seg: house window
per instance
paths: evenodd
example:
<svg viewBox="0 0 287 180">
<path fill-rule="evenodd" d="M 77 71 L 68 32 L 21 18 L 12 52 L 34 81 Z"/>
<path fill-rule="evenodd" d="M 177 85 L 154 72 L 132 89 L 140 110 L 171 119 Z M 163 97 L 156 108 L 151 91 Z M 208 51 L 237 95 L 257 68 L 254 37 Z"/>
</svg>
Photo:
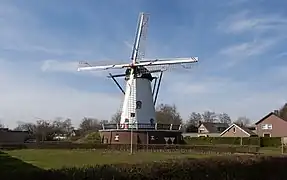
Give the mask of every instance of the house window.
<svg viewBox="0 0 287 180">
<path fill-rule="evenodd" d="M 234 134 L 236 132 L 236 128 L 234 126 L 233 131 Z"/>
<path fill-rule="evenodd" d="M 208 135 L 198 135 L 198 137 L 208 137 Z"/>
<path fill-rule="evenodd" d="M 262 124 L 262 128 L 263 130 L 267 130 L 270 129 L 268 130 L 272 129 L 272 124 Z"/>
<path fill-rule="evenodd" d="M 202 127 L 198 129 L 199 131 L 199 133 L 203 133 L 205 130 L 206 129 Z"/>
<path fill-rule="evenodd" d="M 206 130 L 204 128 L 199 128 L 199 133 L 202 133 Z"/>
</svg>

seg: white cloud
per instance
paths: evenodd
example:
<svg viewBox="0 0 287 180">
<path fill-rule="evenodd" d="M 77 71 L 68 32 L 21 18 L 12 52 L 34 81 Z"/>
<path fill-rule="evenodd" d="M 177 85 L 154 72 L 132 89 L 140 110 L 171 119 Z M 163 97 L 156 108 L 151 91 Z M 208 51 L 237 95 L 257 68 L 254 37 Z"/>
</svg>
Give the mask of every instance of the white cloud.
<svg viewBox="0 0 287 180">
<path fill-rule="evenodd" d="M 250 0 L 232 0 L 228 1 L 227 5 L 234 6 L 232 5 L 237 5 L 248 2 Z"/>
<path fill-rule="evenodd" d="M 174 79 L 174 82 L 168 90 L 171 93 L 177 93 L 180 91 L 182 95 L 193 95 L 197 96 L 202 95 L 202 96 L 209 95 L 214 95 L 219 94 L 226 93 L 227 87 L 226 89 L 227 86 L 229 90 L 232 88 L 237 88 L 241 86 L 243 84 L 240 82 L 235 82 L 231 80 L 233 79 L 223 78 L 210 77 L 192 78 L 186 78 L 182 80 L 180 80 L 180 76 L 176 76 Z M 179 79 L 177 80 L 177 82 L 175 78 Z M 184 76 L 183 74 L 182 77 Z"/>
<path fill-rule="evenodd" d="M 27 70 L 16 73 L 15 69 L 11 69 L 11 66 L 5 66 L 2 60 L 0 71 L 0 78 L 1 84 L 0 93 L 1 100 L 0 109 L 2 122 L 11 127 L 13 127 L 17 121 L 35 121 L 34 117 L 39 117 L 45 119 L 53 119 L 56 117 L 72 118 L 75 125 L 78 125 L 80 120 L 84 117 L 94 117 L 104 119 L 110 119 L 110 117 L 120 105 L 121 99 L 120 93 L 114 94 L 102 92 L 88 92 L 84 90 L 77 90 L 60 84 L 47 81 L 39 77 L 32 76 Z"/>
<path fill-rule="evenodd" d="M 44 60 L 40 68 L 45 73 L 51 73 L 55 72 L 66 73 L 83 74 L 90 76 L 100 77 L 102 78 L 106 78 L 109 74 L 110 73 L 114 75 L 117 74 L 123 74 L 125 70 L 121 69 L 113 69 L 107 70 L 87 71 L 77 71 L 77 69 L 79 66 L 79 62 L 74 61 L 54 60 Z M 96 64 L 89 62 L 86 63 L 91 63 L 91 65 L 102 65 L 113 64 L 116 62 L 111 63 L 110 61 L 105 61 L 101 63 L 101 61 L 98 61 Z"/>
<path fill-rule="evenodd" d="M 58 39 L 66 37 L 60 32 L 56 33 L 48 30 L 43 23 L 39 17 L 31 12 L 24 8 L 17 7 L 11 3 L 0 2 L 0 40 L 0 49 L 7 51 L 19 51 L 16 53 L 21 53 L 25 52 L 32 53 L 44 53 L 56 55 L 60 56 L 62 55 L 85 56 L 93 54 L 94 49 L 92 52 L 91 49 L 85 49 L 81 47 L 81 42 L 74 38 L 69 38 L 64 41 Z M 85 43 L 91 45 L 91 42 L 87 40 Z M 97 45 L 93 43 L 93 47 L 96 47 Z"/>
<path fill-rule="evenodd" d="M 223 31 L 227 33 L 233 33 L 238 34 L 236 33 L 250 32 L 259 33 L 268 31 L 272 30 L 273 31 L 278 31 L 282 33 L 286 31 L 287 27 L 287 21 L 285 17 L 279 14 L 256 14 L 255 12 L 251 12 L 247 10 L 245 10 L 230 16 L 226 18 L 226 19 L 219 23 L 218 28 Z"/>
<path fill-rule="evenodd" d="M 187 79 L 183 82 L 177 83 L 167 82 L 161 90 L 165 97 L 169 96 L 168 100 L 160 98 L 159 102 L 175 103 L 180 111 L 182 116 L 186 119 L 191 112 L 203 112 L 207 110 L 211 110 L 220 113 L 225 112 L 229 114 L 233 120 L 240 116 L 246 115 L 248 117 L 254 122 L 258 120 L 269 112 L 279 108 L 287 101 L 285 94 L 284 85 L 271 90 L 267 90 L 261 85 L 252 80 L 235 81 L 231 79 L 221 78 L 216 78 L 212 79 L 206 78 L 201 78 L 197 80 L 194 78 L 192 79 Z M 285 82 L 284 78 L 271 76 L 270 71 L 263 76 L 266 80 L 263 82 L 271 82 L 276 79 L 279 82 Z"/>
<path fill-rule="evenodd" d="M 257 55 L 260 55 L 267 52 L 272 46 L 281 40 L 282 39 L 274 38 L 269 38 L 264 39 L 256 40 L 249 42 L 247 42 L 230 46 L 221 50 L 219 53 L 224 55 L 241 58 Z"/>
<path fill-rule="evenodd" d="M 219 54 L 221 59 L 225 59 L 225 62 L 224 67 L 227 68 L 235 66 L 238 63 L 242 62 L 246 60 L 250 60 L 252 58 L 267 54 L 277 45 L 285 39 L 287 38 L 283 37 L 275 37 L 273 38 L 260 38 L 260 39 L 247 42 L 245 42 L 233 45 L 222 48 L 218 53 Z"/>
<path fill-rule="evenodd" d="M 239 36 L 240 33 L 245 40 L 248 36 L 251 40 L 227 46 L 219 51 L 219 55 L 224 55 L 227 62 L 226 61 L 225 67 L 229 67 L 233 66 L 239 62 L 248 59 L 252 56 L 253 57 L 269 53 L 269 51 L 277 45 L 282 42 L 286 39 L 287 21 L 285 17 L 279 14 L 261 14 L 245 10 L 238 13 L 229 16 L 218 24 L 218 29 L 228 34 Z"/>
<path fill-rule="evenodd" d="M 274 57 L 277 58 L 281 58 L 287 56 L 287 52 L 283 52 L 278 54 Z"/>
<path fill-rule="evenodd" d="M 273 80 L 286 81 L 287 77 L 287 65 L 275 65 L 275 66 L 269 69 L 268 72 L 269 75 Z"/>
<path fill-rule="evenodd" d="M 78 67 L 79 62 L 65 62 L 57 60 L 45 60 L 41 67 L 41 70 L 45 72 L 45 71 L 68 72 L 76 72 Z"/>
</svg>

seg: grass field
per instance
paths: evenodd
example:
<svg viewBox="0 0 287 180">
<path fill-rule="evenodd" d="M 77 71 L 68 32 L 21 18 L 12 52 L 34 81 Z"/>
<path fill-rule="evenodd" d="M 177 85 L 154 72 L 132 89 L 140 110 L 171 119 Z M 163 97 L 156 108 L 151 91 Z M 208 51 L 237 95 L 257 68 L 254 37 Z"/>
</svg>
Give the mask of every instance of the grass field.
<svg viewBox="0 0 287 180">
<path fill-rule="evenodd" d="M 169 152 L 137 152 L 131 156 L 128 152 L 105 152 L 101 150 L 48 150 L 40 149 L 37 150 L 29 149 L 26 150 L 21 150 L 3 151 L 4 153 L 0 154 L 0 169 L 6 166 L 13 167 L 17 168 L 17 166 L 25 164 L 29 164 L 39 168 L 44 169 L 67 167 L 78 167 L 87 165 L 104 164 L 129 163 L 138 163 L 152 161 L 156 161 L 168 159 L 181 158 L 187 158 L 185 157 L 194 158 L 202 158 L 212 156 L 210 155 L 203 155 L 191 153 Z M 12 161 L 10 160 L 15 159 Z"/>
</svg>

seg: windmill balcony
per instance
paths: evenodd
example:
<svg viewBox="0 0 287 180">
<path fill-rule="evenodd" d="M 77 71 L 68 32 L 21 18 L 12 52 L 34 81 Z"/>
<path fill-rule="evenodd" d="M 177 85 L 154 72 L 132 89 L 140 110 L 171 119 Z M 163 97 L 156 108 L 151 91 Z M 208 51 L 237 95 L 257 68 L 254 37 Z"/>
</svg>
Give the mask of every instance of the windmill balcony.
<svg viewBox="0 0 287 180">
<path fill-rule="evenodd" d="M 135 123 L 136 124 L 130 124 L 126 123 L 124 124 L 102 124 L 102 130 L 130 130 L 132 129 L 137 130 L 154 131 L 163 131 L 161 130 L 170 131 L 180 131 L 182 127 L 182 125 L 164 124 L 157 124 L 159 123 L 151 124 L 142 124 L 144 123 L 139 124 Z"/>
</svg>

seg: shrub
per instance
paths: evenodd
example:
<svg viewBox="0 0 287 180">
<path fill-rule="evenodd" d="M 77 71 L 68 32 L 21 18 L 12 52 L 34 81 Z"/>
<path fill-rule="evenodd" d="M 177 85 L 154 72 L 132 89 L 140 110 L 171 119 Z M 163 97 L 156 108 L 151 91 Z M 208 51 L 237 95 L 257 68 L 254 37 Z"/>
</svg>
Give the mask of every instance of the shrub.
<svg viewBox="0 0 287 180">
<path fill-rule="evenodd" d="M 23 143 L 24 144 L 0 144 L 0 149 L 5 150 L 9 150 L 20 149 L 24 149 L 28 147 Z"/>
<path fill-rule="evenodd" d="M 286 179 L 286 175 L 285 171 L 287 164 L 286 157 L 241 156 L 230 156 L 226 157 L 220 157 L 197 159 L 185 159 L 169 160 L 160 162 L 137 164 L 100 165 L 94 166 L 78 168 L 69 168 L 46 170 L 48 171 L 40 170 L 35 170 L 27 172 L 22 171 L 18 173 L 11 174 L 11 176 L 6 175 L 7 177 L 3 176 L 0 178 L 7 179 L 19 179 L 19 177 L 24 180 L 26 179 L 33 180 L 39 179 L 44 180 L 56 179 L 67 180 L 78 180 L 109 179 L 124 180 L 137 179 L 141 180 L 166 179 L 180 180 L 203 179 L 219 180 L 228 179 L 236 180 L 249 179 L 271 180 L 280 179 Z"/>
</svg>

